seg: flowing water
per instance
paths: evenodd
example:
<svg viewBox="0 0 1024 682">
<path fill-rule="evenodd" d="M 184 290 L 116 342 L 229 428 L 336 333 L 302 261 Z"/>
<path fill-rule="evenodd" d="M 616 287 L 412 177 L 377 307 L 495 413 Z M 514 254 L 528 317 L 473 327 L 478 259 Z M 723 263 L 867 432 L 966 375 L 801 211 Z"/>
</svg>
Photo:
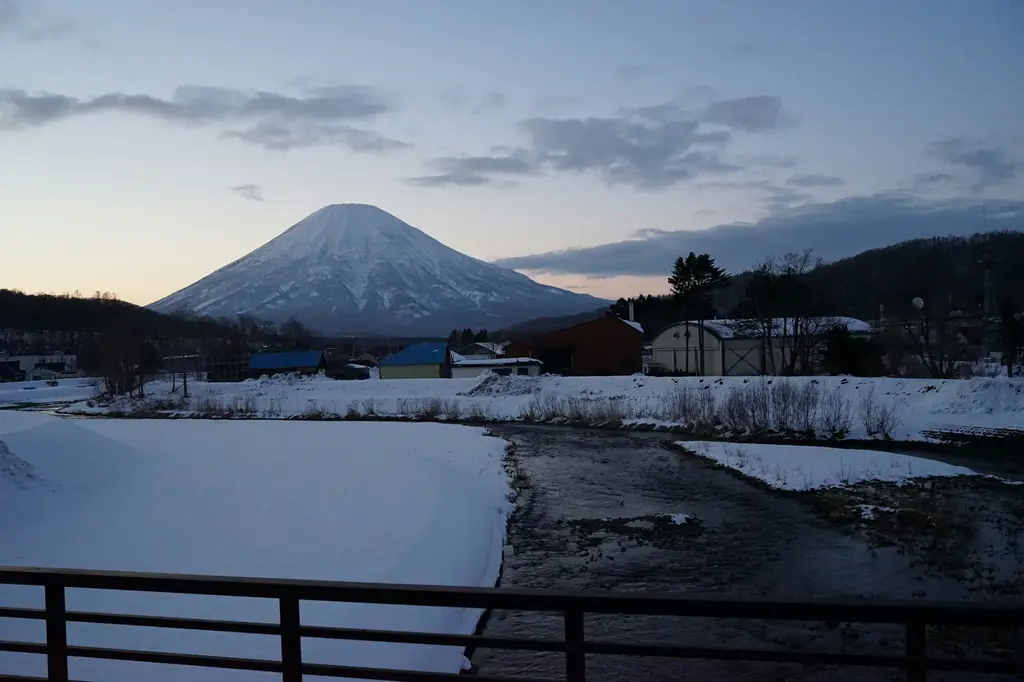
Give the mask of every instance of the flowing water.
<svg viewBox="0 0 1024 682">
<path fill-rule="evenodd" d="M 668 447 L 673 438 L 664 434 L 581 430 L 552 427 L 502 426 L 491 429 L 515 444 L 520 471 L 527 482 L 519 497 L 519 509 L 510 528 L 502 581 L 504 587 L 666 592 L 777 598 L 846 598 L 850 597 L 960 599 L 968 597 L 965 587 L 955 580 L 927 576 L 895 547 L 873 548 L 861 537 L 823 521 L 797 499 L 769 493 Z M 901 629 L 875 626 L 649 617 L 586 617 L 587 639 L 627 642 L 903 654 L 903 635 Z M 818 668 L 733 661 L 691 661 L 610 657 L 588 657 L 588 680 L 884 680 L 901 679 L 891 670 Z M 565 662 L 560 654 L 480 650 L 472 658 L 482 675 L 562 678 Z M 561 639 L 562 616 L 500 611 L 492 613 L 484 630 L 487 635 Z M 698 518 L 700 526 L 657 522 L 677 513 Z M 643 534 L 654 525 L 660 532 Z M 978 679 L 946 676 L 940 679 Z"/>
</svg>

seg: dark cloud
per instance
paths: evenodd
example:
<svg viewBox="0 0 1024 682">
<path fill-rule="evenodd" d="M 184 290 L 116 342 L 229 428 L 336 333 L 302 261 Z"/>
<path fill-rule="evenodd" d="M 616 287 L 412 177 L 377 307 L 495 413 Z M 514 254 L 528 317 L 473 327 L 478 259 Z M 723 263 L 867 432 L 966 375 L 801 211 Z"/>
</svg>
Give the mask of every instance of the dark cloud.
<svg viewBox="0 0 1024 682">
<path fill-rule="evenodd" d="M 428 162 L 428 166 L 437 173 L 407 179 L 408 184 L 425 187 L 460 186 L 466 187 L 501 184 L 508 187 L 509 180 L 500 181 L 493 177 L 522 176 L 537 174 L 539 169 L 526 155 L 523 150 L 501 150 L 498 156 L 437 157 Z"/>
<path fill-rule="evenodd" d="M 410 184 L 428 187 L 456 186 L 478 186 L 507 182 L 507 175 L 537 175 L 549 173 L 594 174 L 610 185 L 625 185 L 645 190 L 657 190 L 692 179 L 736 172 L 742 168 L 724 157 L 724 151 L 738 132 L 765 131 L 783 123 L 781 103 L 777 97 L 764 96 L 721 101 L 695 111 L 671 102 L 621 110 L 615 116 L 576 118 L 535 117 L 521 121 L 518 127 L 528 141 L 523 147 L 507 153 L 495 152 L 490 156 L 445 157 L 431 160 L 428 165 L 436 173 L 409 179 Z"/>
<path fill-rule="evenodd" d="M 977 173 L 978 179 L 974 189 L 979 190 L 1008 183 L 1017 178 L 1022 163 L 1005 144 L 986 144 L 981 141 L 958 137 L 933 142 L 926 153 L 931 157 L 951 165 L 969 169 Z"/>
<path fill-rule="evenodd" d="M 787 184 L 799 188 L 834 187 L 843 186 L 845 183 L 841 178 L 833 176 L 817 174 L 803 174 L 801 175 L 796 175 L 787 180 Z"/>
<path fill-rule="evenodd" d="M 947 173 L 929 172 L 927 173 L 919 173 L 914 176 L 914 184 L 920 186 L 943 185 L 954 182 L 953 176 Z"/>
<path fill-rule="evenodd" d="M 243 198 L 250 201 L 263 202 L 264 200 L 262 187 L 254 184 L 244 184 L 242 185 L 231 187 L 231 191 L 237 194 Z"/>
<path fill-rule="evenodd" d="M 699 185 L 700 188 L 708 188 L 734 190 L 742 190 L 745 194 L 754 196 L 769 212 L 775 212 L 811 202 L 814 199 L 812 195 L 801 189 L 797 189 L 793 186 L 781 185 L 768 180 L 760 180 L 716 181 L 704 182 Z"/>
<path fill-rule="evenodd" d="M 77 116 L 104 113 L 119 113 L 154 118 L 181 125 L 218 125 L 225 128 L 225 135 L 270 149 L 283 150 L 319 145 L 341 145 L 358 152 L 378 153 L 409 146 L 374 132 L 350 126 L 347 121 L 372 119 L 391 110 L 391 105 L 369 87 L 345 86 L 314 88 L 299 96 L 263 91 L 251 91 L 205 86 L 184 86 L 176 89 L 169 100 L 144 94 L 108 93 L 84 99 L 51 93 L 29 93 L 23 90 L 0 90 L 0 131 L 42 126 Z"/>
<path fill-rule="evenodd" d="M 511 268 L 557 274 L 575 274 L 596 277 L 624 275 L 663 276 L 669 271 L 674 258 L 689 251 L 710 252 L 721 265 L 732 271 L 743 271 L 767 256 L 814 247 L 816 255 L 832 260 L 912 238 L 953 235 L 970 235 L 982 229 L 980 204 L 965 202 L 930 202 L 903 194 L 890 193 L 843 199 L 835 202 L 809 205 L 783 211 L 753 224 L 726 224 L 704 230 L 667 232 L 651 231 L 649 237 L 602 245 L 500 260 L 496 264 Z M 986 201 L 988 230 L 1024 230 L 1024 201 Z"/>
<path fill-rule="evenodd" d="M 730 128 L 747 132 L 765 131 L 788 126 L 794 123 L 788 116 L 784 115 L 780 97 L 762 95 L 724 100 L 710 104 L 702 115 L 703 122 L 722 125 Z"/>
</svg>

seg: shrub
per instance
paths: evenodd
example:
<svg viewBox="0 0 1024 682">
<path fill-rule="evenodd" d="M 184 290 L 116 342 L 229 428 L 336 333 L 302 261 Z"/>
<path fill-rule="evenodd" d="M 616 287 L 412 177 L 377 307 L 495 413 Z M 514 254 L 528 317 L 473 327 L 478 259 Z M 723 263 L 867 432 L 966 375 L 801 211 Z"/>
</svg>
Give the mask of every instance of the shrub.
<svg viewBox="0 0 1024 682">
<path fill-rule="evenodd" d="M 892 440 L 893 431 L 902 423 L 899 413 L 899 405 L 894 401 L 887 403 L 877 397 L 874 384 L 861 394 L 859 409 L 860 416 L 868 436 L 873 438 L 879 436 L 887 440 Z"/>
<path fill-rule="evenodd" d="M 838 389 L 834 389 L 825 393 L 821 403 L 821 426 L 824 433 L 833 438 L 844 438 L 849 432 L 853 420 L 849 402 Z"/>
</svg>

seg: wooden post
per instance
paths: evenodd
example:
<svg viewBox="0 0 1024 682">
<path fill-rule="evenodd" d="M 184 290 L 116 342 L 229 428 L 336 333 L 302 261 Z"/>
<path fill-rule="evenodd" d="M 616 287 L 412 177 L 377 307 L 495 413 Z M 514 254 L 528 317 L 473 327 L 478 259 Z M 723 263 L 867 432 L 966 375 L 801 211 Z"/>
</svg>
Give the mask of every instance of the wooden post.
<svg viewBox="0 0 1024 682">
<path fill-rule="evenodd" d="M 68 668 L 67 635 L 65 594 L 64 585 L 53 582 L 45 585 L 45 623 L 47 655 L 47 677 L 50 682 L 68 682 Z"/>
</svg>

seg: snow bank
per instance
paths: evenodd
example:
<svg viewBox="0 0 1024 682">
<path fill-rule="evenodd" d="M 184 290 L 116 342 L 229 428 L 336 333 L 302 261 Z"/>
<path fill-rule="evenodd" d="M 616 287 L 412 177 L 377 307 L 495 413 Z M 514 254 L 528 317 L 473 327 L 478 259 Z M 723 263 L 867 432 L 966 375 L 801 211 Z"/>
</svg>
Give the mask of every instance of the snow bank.
<svg viewBox="0 0 1024 682">
<path fill-rule="evenodd" d="M 888 437 L 898 440 L 927 440 L 928 432 L 960 427 L 1019 428 L 1024 424 L 1024 379 L 988 378 L 967 380 L 873 379 L 834 377 L 794 377 L 656 378 L 639 375 L 623 377 L 498 376 L 490 373 L 474 379 L 433 379 L 338 381 L 322 378 L 274 377 L 235 383 L 189 382 L 190 398 L 169 410 L 181 414 L 286 418 L 307 416 L 370 417 L 415 417 L 462 420 L 648 424 L 668 426 L 712 425 L 736 432 L 814 430 L 819 436 L 854 438 Z M 109 405 L 79 403 L 64 409 L 69 413 L 96 414 L 143 411 L 180 394 L 170 394 L 171 383 L 153 383 L 147 388 L 156 403 L 125 400 Z M 876 422 L 887 416 L 882 431 Z"/>
<path fill-rule="evenodd" d="M 66 420 L 37 414 L 11 413 L 1 422 L 0 479 L 0 564 L 119 570 L 447 585 L 491 586 L 496 582 L 510 503 L 508 482 L 501 466 L 505 443 L 475 428 L 436 424 L 364 423 Z M 69 629 L 70 641 L 79 644 L 275 659 L 279 656 L 279 642 L 269 637 L 74 624 Z M 236 620 L 276 620 L 276 604 L 261 600 L 71 590 L 68 608 Z M 481 614 L 476 610 L 303 602 L 302 619 L 308 624 L 470 634 Z M 320 640 L 304 641 L 304 655 L 313 662 L 457 672 L 463 663 L 461 649 Z M 133 679 L 195 680 L 195 670 L 101 661 L 73 660 L 71 674 L 78 679 Z M 0 670 L 11 674 L 43 675 L 44 661 L 24 655 L 0 653 Z M 0 639 L 41 640 L 39 624 L 0 619 Z M 39 591 L 8 586 L 0 589 L 0 604 L 41 607 Z M 202 680 L 254 680 L 252 673 L 203 671 Z M 29 419 L 28 426 L 12 425 L 12 416 Z"/>
<path fill-rule="evenodd" d="M 967 468 L 919 457 L 879 451 L 808 446 L 748 444 L 735 444 L 706 441 L 680 441 L 675 444 L 698 455 L 779 489 L 797 491 L 855 484 L 864 481 L 903 483 L 913 479 L 932 477 L 974 476 L 979 474 Z"/>
</svg>

